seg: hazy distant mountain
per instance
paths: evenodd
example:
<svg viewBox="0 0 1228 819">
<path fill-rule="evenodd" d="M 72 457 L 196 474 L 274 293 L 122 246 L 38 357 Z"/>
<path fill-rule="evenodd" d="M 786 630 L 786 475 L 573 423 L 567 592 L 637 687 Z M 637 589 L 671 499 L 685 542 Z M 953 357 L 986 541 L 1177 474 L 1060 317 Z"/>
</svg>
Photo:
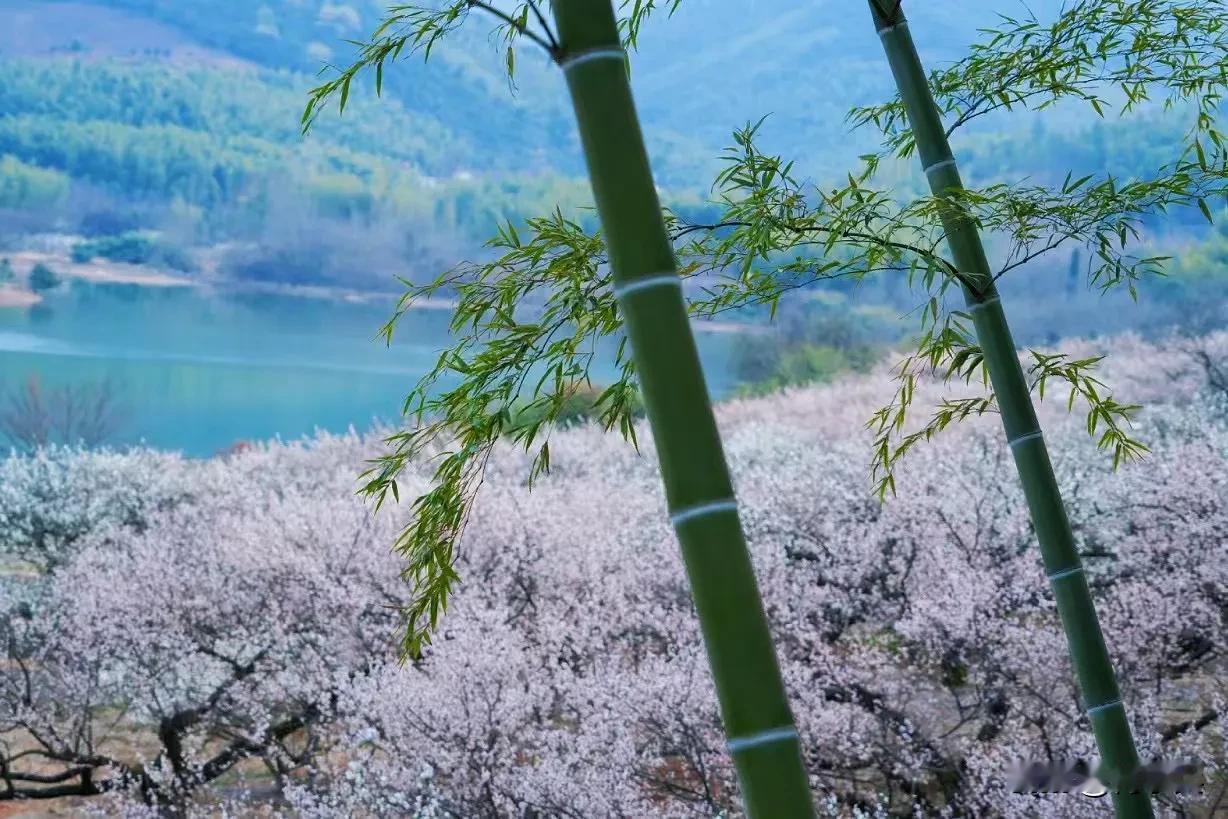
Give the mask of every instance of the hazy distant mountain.
<svg viewBox="0 0 1228 819">
<path fill-rule="evenodd" d="M 559 71 L 528 46 L 520 51 L 516 89 L 509 88 L 500 50 L 489 38 L 491 23 L 477 18 L 435 52 L 429 65 L 414 57 L 385 72 L 385 100 L 374 101 L 369 77 L 352 93 L 353 107 L 343 118 L 326 112 L 306 141 L 299 135 L 299 115 L 321 64 L 344 62 L 353 49 L 345 38 L 361 38 L 376 25 L 385 3 L 320 0 L 93 0 L 0 0 L 0 237 L 41 229 L 114 236 L 140 227 L 171 230 L 185 246 L 247 241 L 261 253 L 231 258 L 236 276 L 351 280 L 358 248 L 381 263 L 363 260 L 363 269 L 410 258 L 427 270 L 489 236 L 496 221 L 585 203 L 589 195 L 567 95 Z M 798 170 L 819 178 L 839 173 L 876 142 L 872 132 L 850 138 L 843 118 L 850 107 L 888 98 L 890 78 L 866 8 L 843 0 L 684 0 L 674 17 L 659 12 L 645 27 L 632 73 L 657 178 L 672 205 L 704 194 L 732 129 L 769 113 L 762 147 L 796 160 Z M 1066 171 L 1136 173 L 1172 156 L 1173 128 L 1152 123 L 1102 124 L 1083 111 L 1072 121 L 1050 113 L 983 119 L 955 140 L 970 181 L 1029 177 L 1059 182 Z M 957 59 L 1000 12 L 1025 13 L 1017 0 L 957 3 L 916 3 L 911 23 L 924 58 L 932 68 Z M 1059 0 L 1031 3 L 1041 20 L 1055 15 Z"/>
<path fill-rule="evenodd" d="M 735 125 L 772 113 L 766 132 L 774 145 L 797 156 L 805 167 L 839 166 L 861 146 L 849 144 L 842 119 L 850 106 L 885 97 L 889 89 L 880 47 L 862 3 L 843 0 L 686 0 L 671 19 L 661 12 L 646 27 L 632 73 L 638 99 L 665 181 L 676 184 L 708 167 Z M 208 63 L 226 71 L 245 64 L 312 74 L 327 60 L 343 61 L 352 48 L 343 40 L 362 38 L 377 22 L 387 3 L 320 0 L 100 0 L 92 3 L 0 0 L 0 14 L 12 22 L 0 34 L 0 55 L 165 55 L 178 62 Z M 469 164 L 478 170 L 516 165 L 580 172 L 565 93 L 558 73 L 527 50 L 523 53 L 517 92 L 510 93 L 502 73 L 502 55 L 488 42 L 486 22 L 474 18 L 467 35 L 441 49 L 429 67 L 413 59 L 387 75 L 387 88 L 407 109 L 435 120 L 475 147 Z M 934 65 L 956 58 L 980 28 L 993 22 L 998 11 L 1023 12 L 1020 0 L 919 3 L 911 10 L 914 32 L 927 60 Z M 1058 6 L 1057 0 L 1028 4 L 1042 18 Z"/>
</svg>

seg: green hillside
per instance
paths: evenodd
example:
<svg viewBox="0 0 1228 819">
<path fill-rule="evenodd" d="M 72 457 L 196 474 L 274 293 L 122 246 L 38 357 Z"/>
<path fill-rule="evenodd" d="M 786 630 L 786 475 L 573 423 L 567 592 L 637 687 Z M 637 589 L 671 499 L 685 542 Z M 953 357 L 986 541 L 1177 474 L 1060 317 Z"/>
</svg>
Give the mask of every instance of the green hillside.
<svg viewBox="0 0 1228 819">
<path fill-rule="evenodd" d="M 347 258 L 350 246 L 430 270 L 488 237 L 496 220 L 588 202 L 569 106 L 557 70 L 526 52 L 513 90 L 480 21 L 423 65 L 416 59 L 388 73 L 383 101 L 363 82 L 343 119 L 328 111 L 306 139 L 298 131 L 302 106 L 323 60 L 345 60 L 345 37 L 360 37 L 375 23 L 385 4 L 279 0 L 254 5 L 240 0 L 101 0 L 94 2 L 0 0 L 0 15 L 10 23 L 0 34 L 0 239 L 39 229 L 105 235 L 146 228 L 171 230 L 179 244 L 255 243 L 268 250 L 267 258 L 235 261 L 234 271 L 306 281 L 319 258 Z M 658 14 L 644 30 L 633 74 L 658 178 L 672 204 L 685 206 L 704 195 L 732 127 L 770 112 L 763 147 L 789 156 L 817 179 L 838 172 L 875 142 L 870 132 L 849 137 L 842 118 L 849 107 L 887 96 L 880 47 L 866 21 L 830 1 L 762 0 L 746 3 L 686 0 L 672 20 Z M 971 180 L 1060 179 L 1067 169 L 1138 174 L 1167 157 L 1180 131 L 1160 120 L 1071 124 L 1060 111 L 1039 116 L 987 119 L 956 139 Z M 934 64 L 957 57 L 1007 2 L 969 9 L 934 3 L 915 9 L 920 44 Z M 353 280 L 345 266 L 319 278 Z M 291 249 L 304 269 L 289 273 Z M 1048 0 L 1033 10 L 1042 16 L 1052 11 Z"/>
<path fill-rule="evenodd" d="M 344 122 L 330 116 L 305 140 L 297 125 L 310 77 L 283 71 L 227 68 L 111 58 L 92 60 L 76 55 L 0 59 L 0 210 L 8 213 L 9 232 L 43 228 L 91 233 L 173 225 L 183 242 L 204 244 L 229 240 L 257 241 L 272 248 L 298 235 L 279 235 L 291 210 L 298 224 L 322 222 L 316 236 L 349 228 L 345 241 L 382 242 L 378 229 L 363 240 L 360 233 L 381 223 L 401 223 L 403 233 L 388 244 L 388 256 L 408 251 L 404 242 L 428 237 L 470 247 L 485 236 L 495 221 L 561 204 L 568 207 L 587 202 L 587 190 L 573 175 L 552 170 L 543 163 L 518 169 L 495 153 L 484 168 L 473 169 L 470 160 L 484 152 L 433 117 L 408 111 L 401 103 L 359 99 Z"/>
<path fill-rule="evenodd" d="M 411 113 L 394 101 L 383 104 L 360 100 L 344 122 L 329 117 L 305 140 L 296 127 L 308 81 L 300 75 L 263 71 L 225 71 L 167 64 L 56 58 L 0 61 L 0 153 L 132 199 L 171 199 L 211 209 L 259 198 L 270 177 L 287 174 L 306 185 L 329 211 L 345 214 L 370 211 L 373 198 L 408 207 L 460 195 L 474 186 L 453 181 L 469 167 L 467 159 L 480 151 L 431 116 Z M 532 171 L 486 168 L 484 193 L 499 198 L 498 191 L 532 187 L 532 183 L 500 183 L 498 179 L 531 179 Z"/>
<path fill-rule="evenodd" d="M 659 176 L 668 186 L 707 185 L 689 174 L 726 145 L 730 131 L 748 119 L 773 114 L 767 132 L 807 166 L 836 170 L 867 143 L 848 140 L 842 120 L 849 107 L 883 97 L 888 89 L 880 46 L 865 14 L 850 14 L 841 0 L 758 0 L 735 4 L 722 0 L 686 0 L 672 19 L 659 12 L 644 30 L 633 77 Z M 226 60 L 296 73 L 309 80 L 327 61 L 343 62 L 353 48 L 344 41 L 364 36 L 378 21 L 387 4 L 384 0 L 345 3 L 328 0 L 176 0 L 101 0 L 73 3 L 48 0 L 0 0 L 0 13 L 20 11 L 27 19 L 22 42 L 0 41 L 0 54 L 37 56 L 72 52 L 83 56 L 132 54 L 146 61 L 162 52 L 183 60 L 192 43 L 215 71 Z M 462 32 L 439 46 L 428 66 L 414 60 L 387 75 L 386 93 L 418 117 L 442 122 L 476 171 L 512 166 L 549 167 L 570 175 L 581 172 L 569 106 L 559 75 L 542 56 L 525 50 L 518 62 L 518 88 L 509 94 L 500 48 L 489 41 L 486 21 L 476 20 Z M 1019 11 L 1011 0 L 997 0 L 965 10 L 953 4 L 921 4 L 912 12 L 928 62 L 936 64 L 959 57 L 981 27 L 994 23 L 997 11 Z M 1057 0 L 1043 0 L 1033 8 L 1042 17 L 1057 8 Z"/>
</svg>

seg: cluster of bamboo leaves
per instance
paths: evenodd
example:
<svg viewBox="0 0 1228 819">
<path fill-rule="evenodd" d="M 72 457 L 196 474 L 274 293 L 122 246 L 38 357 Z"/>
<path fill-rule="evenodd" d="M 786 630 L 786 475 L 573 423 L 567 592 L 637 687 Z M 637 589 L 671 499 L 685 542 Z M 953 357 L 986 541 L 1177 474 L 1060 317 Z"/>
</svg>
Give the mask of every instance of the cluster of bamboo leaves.
<svg viewBox="0 0 1228 819">
<path fill-rule="evenodd" d="M 406 653 L 416 656 L 428 641 L 455 583 L 456 546 L 492 447 L 508 437 L 533 454 L 529 482 L 550 468 L 550 431 L 576 384 L 589 384 L 602 339 L 618 340 L 615 380 L 602 391 L 596 407 L 603 426 L 635 443 L 636 372 L 625 346 L 601 233 L 558 211 L 501 227 L 489 244 L 493 259 L 459 265 L 426 285 L 410 284 L 382 334 L 391 341 L 397 321 L 420 300 L 439 293 L 454 294 L 453 341 L 403 404 L 406 428 L 388 437 L 389 450 L 365 473 L 362 491 L 381 505 L 390 494 L 399 501 L 398 478 L 411 460 L 429 458 L 434 464 L 432 488 L 413 499 L 411 520 L 396 544 L 415 592 L 407 611 Z M 995 280 L 1066 244 L 1089 249 L 1088 282 L 1103 291 L 1123 286 L 1136 298 L 1139 281 L 1162 273 L 1167 257 L 1142 254 L 1144 220 L 1174 208 L 1198 208 L 1210 220 L 1209 200 L 1228 193 L 1228 147 L 1215 122 L 1228 77 L 1225 2 L 1085 0 L 1068 7 L 1053 23 L 1004 16 L 963 59 L 930 75 L 933 93 L 953 133 L 977 118 L 1018 108 L 1039 111 L 1068 100 L 1084 103 L 1098 116 L 1123 115 L 1157 106 L 1192 122 L 1173 159 L 1146 178 L 1120 179 L 1110 174 L 1066 178 L 1059 187 L 1021 181 L 976 187 L 954 194 L 996 251 Z M 882 146 L 835 186 L 802 179 L 793 163 L 758 146 L 761 120 L 736 130 L 711 192 L 722 213 L 712 223 L 691 223 L 667 211 L 691 315 L 700 319 L 765 304 L 772 314 L 785 294 L 825 280 L 902 275 L 920 294 L 916 345 L 897 366 L 895 395 L 872 418 L 871 481 L 880 499 L 895 491 L 895 467 L 908 451 L 964 418 L 995 411 L 995 399 L 967 314 L 946 305 L 952 285 L 958 292 L 961 274 L 944 255 L 940 214 L 952 203 L 932 194 L 910 197 L 876 184 L 881 168 L 910 156 L 914 148 L 900 99 L 851 111 L 849 123 L 881 132 Z M 429 49 L 478 9 L 494 13 L 510 77 L 515 71 L 515 44 L 525 38 L 557 58 L 559 48 L 535 3 L 517 3 L 507 12 L 474 0 L 456 0 L 439 9 L 397 5 L 348 66 L 314 90 L 304 115 L 305 128 L 333 96 L 344 109 L 354 77 L 370 67 L 379 92 L 385 63 Z M 1047 385 L 1058 381 L 1068 388 L 1067 406 L 1086 405 L 1088 429 L 1117 466 L 1148 451 L 1129 431 L 1137 406 L 1118 402 L 1093 373 L 1097 361 L 1031 351 L 1030 384 L 1042 399 Z M 916 427 L 913 400 L 920 378 L 961 383 L 975 394 L 945 399 Z M 672 13 L 680 1 L 625 0 L 621 30 L 629 48 L 657 5 Z M 528 400 L 535 410 L 526 422 L 513 423 L 512 404 Z"/>
</svg>

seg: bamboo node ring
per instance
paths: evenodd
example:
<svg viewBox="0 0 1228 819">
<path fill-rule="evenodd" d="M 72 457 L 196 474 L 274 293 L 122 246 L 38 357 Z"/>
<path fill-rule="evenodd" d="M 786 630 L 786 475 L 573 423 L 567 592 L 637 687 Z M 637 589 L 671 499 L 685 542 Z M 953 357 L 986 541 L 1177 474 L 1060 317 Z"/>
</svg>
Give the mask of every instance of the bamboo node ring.
<svg viewBox="0 0 1228 819">
<path fill-rule="evenodd" d="M 1034 432 L 1028 433 L 1011 440 L 1008 442 L 1010 447 L 1013 448 L 1020 444 L 1039 439 L 1043 437 L 1043 433 L 1039 430 Z"/>
<path fill-rule="evenodd" d="M 796 729 L 792 726 L 786 726 L 761 732 L 745 737 L 730 738 L 727 744 L 728 749 L 732 753 L 767 744 L 784 741 L 797 740 L 798 736 Z"/>
<path fill-rule="evenodd" d="M 1092 715 L 1108 709 L 1114 707 L 1122 706 L 1123 704 L 1120 699 L 1116 699 L 1103 704 L 1088 708 L 1086 712 L 1088 715 Z"/>
<path fill-rule="evenodd" d="M 953 158 L 946 158 L 948 159 L 941 160 L 923 168 L 923 171 L 927 176 L 934 171 L 947 167 L 955 165 L 957 161 Z"/>
<path fill-rule="evenodd" d="M 566 57 L 558 62 L 564 72 L 581 63 L 602 59 L 613 59 L 626 60 L 626 51 L 620 47 L 605 47 L 582 51 Z"/>
<path fill-rule="evenodd" d="M 877 34 L 881 37 L 888 33 L 889 33 L 898 28 L 903 27 L 907 27 L 907 21 L 902 21 L 897 23 L 887 26 L 877 30 Z"/>
<path fill-rule="evenodd" d="M 1012 449 L 1017 447 L 1021 443 L 1026 443 L 1029 441 L 1034 441 L 1044 437 L 1045 433 L 1038 430 L 1034 432 L 1028 432 L 1027 435 L 1022 435 L 1007 442 L 1010 444 Z"/>
<path fill-rule="evenodd" d="M 1078 573 L 1084 570 L 1082 566 L 1075 566 L 1047 575 L 1048 579 L 1051 581 L 1055 581 Z"/>
<path fill-rule="evenodd" d="M 969 312 L 976 312 L 986 307 L 999 302 L 1000 298 L 998 296 L 994 296 L 989 299 L 969 306 L 968 307 Z"/>
<path fill-rule="evenodd" d="M 691 506 L 670 515 L 671 522 L 675 527 L 688 520 L 717 513 L 737 510 L 737 502 L 733 499 L 728 499 Z"/>
<path fill-rule="evenodd" d="M 616 286 L 613 291 L 617 299 L 631 293 L 654 287 L 668 285 L 681 286 L 681 278 L 675 273 L 668 273 L 638 279 Z"/>
</svg>

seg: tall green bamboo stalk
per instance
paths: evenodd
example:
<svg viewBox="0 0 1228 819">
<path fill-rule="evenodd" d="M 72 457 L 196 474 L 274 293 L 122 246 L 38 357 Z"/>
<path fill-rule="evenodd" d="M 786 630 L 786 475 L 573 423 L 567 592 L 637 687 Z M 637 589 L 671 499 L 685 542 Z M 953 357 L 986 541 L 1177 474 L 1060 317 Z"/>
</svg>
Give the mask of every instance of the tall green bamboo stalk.
<svg viewBox="0 0 1228 819">
<path fill-rule="evenodd" d="M 681 546 L 746 812 L 756 819 L 810 819 L 813 806 L 799 745 L 737 509 L 734 493 L 683 298 L 675 257 L 664 223 L 633 100 L 611 0 L 555 0 L 552 4 L 560 46 L 559 61 L 566 75 L 601 223 L 606 237 L 610 265 L 662 471 L 670 516 Z"/>
<path fill-rule="evenodd" d="M 1038 539 L 1044 566 L 1053 590 L 1078 682 L 1108 780 L 1123 782 L 1138 770 L 1139 760 L 1125 710 L 1070 525 L 1017 352 L 979 233 L 969 213 L 955 205 L 946 208 L 941 218 L 955 266 L 962 273 L 964 295 L 984 357 Z M 898 0 L 869 0 L 877 33 L 881 39 L 915 139 L 917 151 L 932 191 L 941 194 L 961 189 L 963 184 L 925 74 Z M 1132 819 L 1153 816 L 1150 796 L 1123 792 L 1112 796 L 1116 815 Z"/>
</svg>

